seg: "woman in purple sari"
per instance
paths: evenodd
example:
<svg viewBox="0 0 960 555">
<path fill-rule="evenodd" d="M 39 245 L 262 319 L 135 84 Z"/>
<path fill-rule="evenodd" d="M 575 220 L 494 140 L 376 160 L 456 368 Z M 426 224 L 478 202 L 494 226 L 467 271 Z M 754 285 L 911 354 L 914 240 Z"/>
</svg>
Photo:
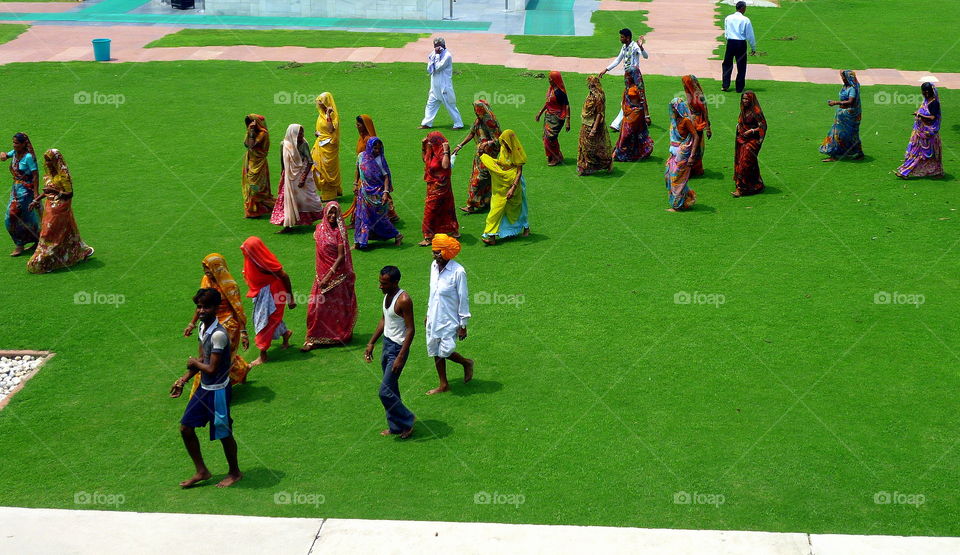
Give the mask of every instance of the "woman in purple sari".
<svg viewBox="0 0 960 555">
<path fill-rule="evenodd" d="M 359 154 L 357 160 L 357 172 L 359 183 L 356 194 L 356 216 L 354 230 L 354 248 L 359 250 L 367 247 L 369 239 L 394 240 L 396 245 L 400 245 L 403 237 L 389 219 L 389 194 L 393 191 L 390 170 L 383 154 L 383 143 L 378 137 L 371 137 L 367 140 L 365 150 Z"/>
<path fill-rule="evenodd" d="M 904 180 L 910 177 L 941 177 L 944 173 L 942 162 L 940 130 L 941 122 L 941 113 L 938 93 L 935 86 L 929 82 L 925 82 L 920 86 L 924 101 L 915 114 L 915 122 L 909 144 L 906 150 L 904 163 L 895 171 L 896 175 Z"/>
</svg>

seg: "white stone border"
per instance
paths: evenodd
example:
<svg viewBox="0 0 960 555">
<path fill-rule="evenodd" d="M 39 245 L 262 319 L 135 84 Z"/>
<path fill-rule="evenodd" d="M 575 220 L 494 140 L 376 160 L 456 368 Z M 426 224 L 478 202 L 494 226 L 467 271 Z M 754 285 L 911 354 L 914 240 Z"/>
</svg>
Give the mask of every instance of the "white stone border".
<svg viewBox="0 0 960 555">
<path fill-rule="evenodd" d="M 31 356 L 41 358 L 41 362 L 35 369 L 24 375 L 20 383 L 16 386 L 4 397 L 0 401 L 0 410 L 5 408 L 14 395 L 22 389 L 28 381 L 38 373 L 44 366 L 48 362 L 55 356 L 55 353 L 48 351 L 18 350 L 0 350 L 0 357 Z"/>
</svg>

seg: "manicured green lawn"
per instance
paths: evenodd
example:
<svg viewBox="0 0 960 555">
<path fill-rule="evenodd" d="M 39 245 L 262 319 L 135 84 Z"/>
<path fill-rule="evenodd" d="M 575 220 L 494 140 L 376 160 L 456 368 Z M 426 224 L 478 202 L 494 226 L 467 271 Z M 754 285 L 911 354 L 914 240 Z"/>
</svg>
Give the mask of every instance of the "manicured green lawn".
<svg viewBox="0 0 960 555">
<path fill-rule="evenodd" d="M 506 37 L 514 46 L 515 52 L 531 54 L 591 58 L 615 57 L 619 50 L 619 29 L 629 27 L 636 37 L 652 31 L 646 24 L 646 11 L 595 11 L 591 17 L 595 27 L 593 36 L 574 36 L 570 37 L 550 36 L 506 35 Z"/>
<path fill-rule="evenodd" d="M 386 263 L 399 265 L 419 319 L 425 310 L 430 252 L 416 246 L 424 195 L 418 125 L 428 86 L 421 65 L 312 64 L 281 71 L 276 63 L 204 62 L 102 64 L 96 63 L 0 65 L 1 102 L 8 107 L 0 134 L 29 131 L 38 150 L 60 147 L 74 176 L 78 228 L 97 256 L 71 270 L 40 276 L 26 274 L 24 258 L 0 260 L 2 348 L 50 349 L 59 353 L 0 414 L 0 505 L 212 513 L 889 534 L 958 535 L 955 446 L 960 438 L 957 314 L 958 155 L 959 128 L 948 119 L 943 131 L 948 179 L 902 182 L 887 173 L 898 165 L 908 138 L 913 106 L 866 106 L 863 125 L 867 161 L 822 165 L 816 148 L 832 122 L 832 111 L 822 104 L 837 87 L 753 81 L 769 120 L 769 136 L 761 157 L 768 193 L 752 198 L 730 198 L 736 95 L 713 107 L 713 131 L 706 155 L 707 176 L 692 183 L 701 199 L 692 213 L 668 214 L 663 178 L 668 100 L 680 89 L 679 79 L 647 76 L 657 146 L 651 161 L 618 165 L 612 175 L 578 179 L 575 172 L 576 133 L 562 135 L 565 165 L 546 168 L 536 114 L 546 88 L 546 80 L 520 76 L 520 70 L 462 65 L 455 81 L 463 112 L 479 89 L 527 102 L 493 106 L 505 127 L 516 129 L 531 158 L 526 169 L 533 236 L 486 248 L 480 243 L 482 216 L 461 218 L 471 294 L 524 301 L 520 305 L 472 303 L 470 335 L 459 350 L 478 361 L 473 384 L 454 382 L 452 394 L 426 397 L 436 378 L 420 332 L 401 382 L 406 402 L 420 419 L 415 437 L 406 443 L 380 437 L 384 413 L 377 397 L 380 369 L 361 361 L 362 349 L 379 317 L 377 273 Z M 313 95 L 333 90 L 344 121 L 342 168 L 349 175 L 355 139 L 350 118 L 369 112 L 386 143 L 406 244 L 355 254 L 361 312 L 351 346 L 305 353 L 273 351 L 274 361 L 251 372 L 249 383 L 235 389 L 234 417 L 245 479 L 229 491 L 209 486 L 182 492 L 175 484 L 192 472 L 176 428 L 186 401 L 167 399 L 167 389 L 197 345 L 183 336 L 206 253 L 221 252 L 241 280 L 240 243 L 251 234 L 261 236 L 284 264 L 298 294 L 307 294 L 314 277 L 314 246 L 309 230 L 281 237 L 267 221 L 243 220 L 239 186 L 244 114 L 264 113 L 273 135 L 271 170 L 276 185 L 281 136 L 289 122 L 314 123 Z M 75 504 L 80 492 L 125 496 L 119 507 Z M 878 292 L 924 295 L 923 305 L 874 304 Z M 874 503 L 879 492 L 924 495 L 922 506 Z M 120 306 L 73 303 L 80 292 L 125 296 Z M 466 153 L 453 171 L 457 200 L 463 203 L 469 170 Z M 576 114 L 585 96 L 584 75 L 565 76 Z M 209 464 L 218 477 L 226 471 L 219 445 L 203 441 Z M 286 315 L 297 340 L 304 338 L 306 305 Z M 482 492 L 521 499 L 520 505 L 474 503 Z M 676 504 L 680 491 L 719 504 Z M 437 123 L 452 141 L 463 138 L 442 114 Z M 608 98 L 616 99 L 622 80 L 607 78 Z M 323 504 L 277 504 L 286 495 L 312 501 Z M 710 304 L 675 304 L 684 292 Z M 956 104 L 958 94 L 943 90 L 944 106 Z M 70 102 L 81 91 L 95 103 Z"/>
<path fill-rule="evenodd" d="M 0 24 L 0 45 L 15 39 L 29 28 L 29 25 L 23 24 Z"/>
<path fill-rule="evenodd" d="M 245 45 L 273 47 L 280 46 L 299 46 L 313 48 L 356 47 L 376 47 L 399 48 L 428 35 L 420 33 L 390 33 L 368 32 L 296 30 L 249 30 L 227 29 L 184 29 L 152 42 L 146 47 L 219 46 Z"/>
<path fill-rule="evenodd" d="M 829 67 L 839 69 L 885 68 L 937 72 L 960 72 L 960 44 L 944 31 L 960 27 L 960 11 L 955 3 L 936 0 L 917 0 L 905 3 L 897 0 L 782 0 L 780 8 L 748 8 L 747 15 L 753 22 L 760 52 L 766 53 L 757 59 L 758 63 L 807 67 Z M 718 3 L 718 26 L 722 27 L 722 19 L 734 11 L 732 6 Z M 722 44 L 715 53 L 722 57 Z"/>
</svg>

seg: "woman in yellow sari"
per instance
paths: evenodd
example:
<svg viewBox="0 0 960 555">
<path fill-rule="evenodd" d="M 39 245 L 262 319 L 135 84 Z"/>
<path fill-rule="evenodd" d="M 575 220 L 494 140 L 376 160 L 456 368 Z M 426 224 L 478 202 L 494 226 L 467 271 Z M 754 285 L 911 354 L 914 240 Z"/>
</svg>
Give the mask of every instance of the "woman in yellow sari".
<svg viewBox="0 0 960 555">
<path fill-rule="evenodd" d="M 332 94 L 328 92 L 323 92 L 316 99 L 316 103 L 319 114 L 316 125 L 316 141 L 311 152 L 315 163 L 314 173 L 317 186 L 317 191 L 324 203 L 334 199 L 343 194 L 339 160 L 340 126 L 339 114 Z"/>
<path fill-rule="evenodd" d="M 529 236 L 528 212 L 525 181 L 522 174 L 523 165 L 527 162 L 527 156 L 514 131 L 509 129 L 503 131 L 499 138 L 500 145 L 499 154 L 496 160 L 488 154 L 482 154 L 480 161 L 491 175 L 492 193 L 489 212 L 487 216 L 485 228 L 481 239 L 487 245 L 495 245 L 498 237 L 502 239 L 518 235 Z"/>
<path fill-rule="evenodd" d="M 204 276 L 199 287 L 216 289 L 221 295 L 221 303 L 217 310 L 217 319 L 226 330 L 229 336 L 232 363 L 230 369 L 231 384 L 245 383 L 250 367 L 240 354 L 241 349 L 246 350 L 250 346 L 246 326 L 246 318 L 238 285 L 232 276 L 222 255 L 218 253 L 211 253 L 202 260 Z M 196 312 L 184 332 L 184 336 L 190 336 L 195 328 L 199 316 Z M 194 381 L 191 396 L 200 384 L 199 372 Z"/>
</svg>

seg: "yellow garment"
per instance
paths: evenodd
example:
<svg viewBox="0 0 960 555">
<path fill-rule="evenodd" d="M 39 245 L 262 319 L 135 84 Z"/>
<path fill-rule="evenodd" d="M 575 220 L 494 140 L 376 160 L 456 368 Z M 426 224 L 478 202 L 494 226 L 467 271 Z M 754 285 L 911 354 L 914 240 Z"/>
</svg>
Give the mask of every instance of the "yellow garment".
<svg viewBox="0 0 960 555">
<path fill-rule="evenodd" d="M 431 246 L 434 251 L 439 251 L 444 259 L 449 261 L 456 257 L 459 253 L 461 249 L 461 245 L 458 240 L 446 234 L 439 233 L 434 235 Z"/>
<path fill-rule="evenodd" d="M 73 192 L 72 179 L 68 168 L 62 156 L 61 152 L 57 149 L 50 149 L 44 153 L 44 159 L 48 174 L 45 179 L 45 187 L 57 189 L 59 192 L 68 194 Z"/>
<path fill-rule="evenodd" d="M 500 151 L 497 160 L 486 154 L 481 155 L 481 163 L 489 170 L 491 177 L 492 193 L 489 212 L 486 219 L 484 235 L 497 235 L 503 217 L 507 217 L 511 223 L 518 219 L 522 210 L 522 193 L 519 183 L 522 167 L 527 162 L 527 156 L 515 133 L 509 129 L 503 131 L 499 139 L 500 143 Z M 506 195 L 508 191 L 516 182 L 517 187 L 512 198 L 507 199 Z"/>
<path fill-rule="evenodd" d="M 324 92 L 317 97 L 317 102 L 333 109 L 332 120 L 328 122 L 326 113 L 322 112 L 319 105 L 317 107 L 319 114 L 316 125 L 316 129 L 319 134 L 312 149 L 312 156 L 315 164 L 314 173 L 318 193 L 323 203 L 332 200 L 343 194 L 341 185 L 342 181 L 339 160 L 340 128 L 340 118 L 332 93 Z"/>
</svg>

